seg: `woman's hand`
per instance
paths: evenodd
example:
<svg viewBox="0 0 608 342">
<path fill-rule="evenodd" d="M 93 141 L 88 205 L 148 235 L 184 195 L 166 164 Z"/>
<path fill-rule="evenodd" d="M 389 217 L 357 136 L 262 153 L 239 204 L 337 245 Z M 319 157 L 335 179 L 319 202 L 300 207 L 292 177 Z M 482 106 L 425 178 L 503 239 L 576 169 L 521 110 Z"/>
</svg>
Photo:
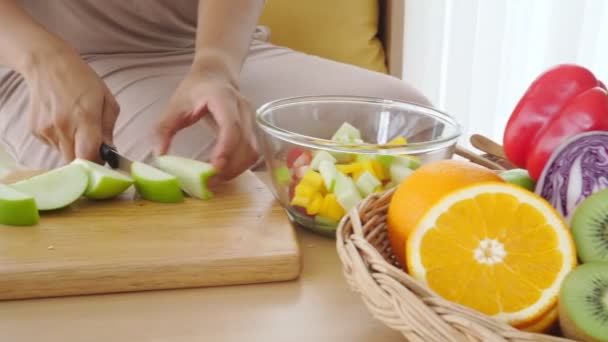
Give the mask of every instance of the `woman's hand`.
<svg viewBox="0 0 608 342">
<path fill-rule="evenodd" d="M 59 150 L 66 161 L 71 161 L 76 157 L 100 162 L 99 149 L 102 142 L 112 144 L 114 125 L 119 112 L 119 106 L 110 91 L 94 71 L 80 57 L 77 53 L 69 48 L 65 48 L 31 62 L 23 74 L 29 87 L 29 111 L 28 115 L 31 131 L 37 138 Z"/>
<path fill-rule="evenodd" d="M 227 75 L 221 71 L 208 69 L 202 70 L 195 67 L 181 83 L 169 102 L 168 108 L 160 118 L 156 126 L 156 136 L 160 139 L 159 153 L 163 154 L 168 151 L 173 137 L 178 131 L 195 123 L 205 116 L 210 115 L 217 126 L 218 136 L 211 158 L 211 162 L 219 171 L 219 178 L 223 180 L 229 180 L 245 171 L 257 161 L 258 156 L 256 150 L 252 122 L 253 112 L 248 102 L 240 94 L 237 88 Z"/>
</svg>

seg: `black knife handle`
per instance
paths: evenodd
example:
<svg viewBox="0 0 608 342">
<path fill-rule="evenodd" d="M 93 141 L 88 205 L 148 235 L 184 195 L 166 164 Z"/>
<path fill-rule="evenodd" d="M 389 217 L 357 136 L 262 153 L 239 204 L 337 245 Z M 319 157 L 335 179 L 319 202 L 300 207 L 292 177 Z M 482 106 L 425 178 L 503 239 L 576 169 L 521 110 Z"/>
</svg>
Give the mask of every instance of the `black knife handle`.
<svg viewBox="0 0 608 342">
<path fill-rule="evenodd" d="M 119 164 L 119 157 L 116 151 L 110 146 L 104 143 L 103 142 L 100 148 L 100 154 L 101 158 L 105 161 L 114 169 L 118 168 Z"/>
</svg>

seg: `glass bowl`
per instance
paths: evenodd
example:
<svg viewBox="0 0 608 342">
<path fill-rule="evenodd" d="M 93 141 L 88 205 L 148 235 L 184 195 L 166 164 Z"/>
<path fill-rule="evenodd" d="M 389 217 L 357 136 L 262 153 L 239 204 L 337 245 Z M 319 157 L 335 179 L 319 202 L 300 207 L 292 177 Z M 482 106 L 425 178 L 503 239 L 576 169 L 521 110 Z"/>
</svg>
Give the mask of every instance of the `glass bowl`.
<svg viewBox="0 0 608 342">
<path fill-rule="evenodd" d="M 312 231 L 334 237 L 339 220 L 358 202 L 372 193 L 384 191 L 398 184 L 420 165 L 431 161 L 451 158 L 457 141 L 461 134 L 461 127 L 451 116 L 431 108 L 411 103 L 374 98 L 346 96 L 312 96 L 282 99 L 267 103 L 258 109 L 256 117 L 256 132 L 259 146 L 272 180 L 272 192 L 283 207 L 292 221 Z"/>
</svg>

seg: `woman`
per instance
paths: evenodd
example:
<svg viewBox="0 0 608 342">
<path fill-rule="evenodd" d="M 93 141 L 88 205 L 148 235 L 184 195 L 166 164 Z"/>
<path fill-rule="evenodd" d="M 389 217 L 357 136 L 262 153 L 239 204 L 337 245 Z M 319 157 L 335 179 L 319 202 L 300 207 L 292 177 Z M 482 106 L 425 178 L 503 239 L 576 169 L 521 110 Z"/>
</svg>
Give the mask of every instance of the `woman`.
<svg viewBox="0 0 608 342">
<path fill-rule="evenodd" d="M 267 35 L 256 23 L 264 5 L 264 0 L 103 0 L 2 0 L 0 4 L 0 143 L 23 165 L 30 168 L 51 168 L 78 157 L 99 161 L 98 150 L 102 142 L 112 144 L 132 159 L 145 160 L 155 153 L 171 153 L 212 162 L 224 180 L 231 179 L 253 165 L 257 159 L 253 131 L 253 108 L 273 99 L 290 96 L 336 94 L 376 96 L 427 103 L 423 96 L 396 78 L 274 46 L 266 42 Z"/>
</svg>

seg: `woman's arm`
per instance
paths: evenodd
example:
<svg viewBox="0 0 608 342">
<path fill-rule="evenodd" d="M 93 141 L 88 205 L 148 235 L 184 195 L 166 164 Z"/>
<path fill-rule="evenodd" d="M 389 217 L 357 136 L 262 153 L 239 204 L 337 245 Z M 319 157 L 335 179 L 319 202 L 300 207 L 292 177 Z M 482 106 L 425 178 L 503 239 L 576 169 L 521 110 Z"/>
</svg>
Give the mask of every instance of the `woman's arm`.
<svg viewBox="0 0 608 342">
<path fill-rule="evenodd" d="M 31 67 L 42 59 L 45 55 L 69 49 L 69 46 L 61 39 L 47 30 L 36 22 L 15 0 L 1 0 L 0 5 L 0 64 L 15 70 L 22 74 L 26 74 Z"/>
<path fill-rule="evenodd" d="M 77 157 L 102 162 L 98 152 L 102 141 L 111 144 L 113 140 L 113 129 L 119 111 L 119 107 L 110 91 L 99 77 L 81 57 L 78 52 L 64 40 L 48 31 L 33 18 L 13 0 L 0 0 L 0 65 L 5 65 L 21 74 L 28 86 L 29 94 L 29 103 L 27 117 L 32 134 L 45 143 L 54 147 L 61 152 L 67 162 Z"/>
<path fill-rule="evenodd" d="M 255 27 L 264 5 L 265 0 L 208 0 L 200 2 L 198 10 L 198 22 L 196 40 L 196 53 L 193 67 L 201 71 L 223 72 L 236 86 L 242 64 L 246 56 Z"/>
</svg>

